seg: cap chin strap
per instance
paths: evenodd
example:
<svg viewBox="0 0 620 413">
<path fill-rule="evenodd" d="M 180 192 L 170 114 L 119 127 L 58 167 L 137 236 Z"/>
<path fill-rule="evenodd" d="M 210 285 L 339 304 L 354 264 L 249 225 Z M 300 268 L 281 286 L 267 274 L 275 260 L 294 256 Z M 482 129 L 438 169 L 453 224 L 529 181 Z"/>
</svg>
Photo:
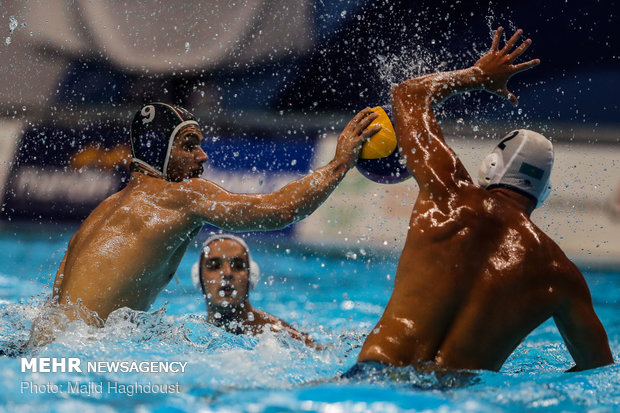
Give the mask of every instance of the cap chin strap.
<svg viewBox="0 0 620 413">
<path fill-rule="evenodd" d="M 137 164 L 141 168 L 145 169 L 148 172 L 160 178 L 165 179 L 164 175 L 159 171 L 146 162 L 140 159 L 133 157 L 132 162 Z"/>
<path fill-rule="evenodd" d="M 501 156 L 494 150 L 485 157 L 481 164 L 478 175 L 478 181 L 479 185 L 483 188 L 487 188 L 496 177 L 499 170 L 503 169 L 503 160 Z"/>
<path fill-rule="evenodd" d="M 551 181 L 549 180 L 546 185 L 543 191 L 539 197 L 537 203 L 536 207 L 538 207 L 542 206 L 549 196 L 551 192 L 553 187 Z"/>
<path fill-rule="evenodd" d="M 165 159 L 163 167 L 163 178 L 168 180 L 168 175 L 167 171 L 170 158 L 171 152 L 176 136 L 183 127 L 190 125 L 194 125 L 198 126 L 198 122 L 194 120 L 188 120 L 178 124 L 174 129 L 170 135 L 167 150 Z"/>
</svg>

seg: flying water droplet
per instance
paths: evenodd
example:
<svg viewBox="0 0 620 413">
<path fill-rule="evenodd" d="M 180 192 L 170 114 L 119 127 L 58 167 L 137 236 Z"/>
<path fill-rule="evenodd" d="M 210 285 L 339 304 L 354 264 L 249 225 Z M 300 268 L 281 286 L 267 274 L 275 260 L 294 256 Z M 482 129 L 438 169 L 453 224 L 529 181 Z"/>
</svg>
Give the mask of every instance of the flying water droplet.
<svg viewBox="0 0 620 413">
<path fill-rule="evenodd" d="M 358 259 L 357 258 L 357 254 L 351 251 L 348 251 L 346 254 L 346 258 L 354 260 Z"/>
<path fill-rule="evenodd" d="M 10 16 L 9 19 L 9 28 L 11 33 L 16 29 L 18 25 L 18 21 L 16 20 L 14 16 Z"/>
</svg>

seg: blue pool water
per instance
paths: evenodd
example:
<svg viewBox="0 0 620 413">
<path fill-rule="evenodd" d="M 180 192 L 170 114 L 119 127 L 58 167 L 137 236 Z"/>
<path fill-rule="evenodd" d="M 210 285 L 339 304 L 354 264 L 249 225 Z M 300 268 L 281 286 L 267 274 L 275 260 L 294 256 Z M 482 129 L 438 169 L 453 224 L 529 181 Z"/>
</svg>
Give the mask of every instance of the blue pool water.
<svg viewBox="0 0 620 413">
<path fill-rule="evenodd" d="M 250 243 L 264 276 L 251 297 L 254 305 L 297 325 L 301 330 L 312 333 L 327 350 L 314 351 L 291 339 L 270 333 L 257 337 L 233 336 L 204 323 L 205 307 L 200 293 L 192 286 L 189 271 L 198 248 L 189 251 L 178 270 L 179 282 L 173 280 L 154 305 L 153 311 L 146 313 L 118 310 L 102 330 L 74 322 L 58 340 L 35 354 L 39 357 L 77 357 L 84 363 L 91 361 L 187 361 L 185 373 L 96 372 L 22 373 L 19 358 L 0 357 L 0 410 L 31 412 L 57 411 L 117 411 L 162 412 L 166 411 L 269 412 L 396 412 L 413 411 L 436 412 L 577 412 L 581 411 L 620 412 L 620 367 L 615 365 L 580 373 L 562 373 L 573 364 L 554 324 L 550 320 L 528 336 L 499 373 L 481 371 L 473 379 L 457 380 L 455 385 L 432 376 L 406 372 L 408 379 L 347 382 L 331 380 L 353 366 L 365 336 L 380 316 L 390 294 L 397 256 L 394 251 L 381 255 L 371 251 L 339 249 L 325 250 L 254 240 Z M 48 296 L 52 278 L 72 231 L 15 232 L 6 229 L 0 236 L 0 350 L 28 338 L 28 330 L 43 300 Z M 584 272 L 592 293 L 596 310 L 608 332 L 615 361 L 620 359 L 620 272 Z M 136 383 L 172 389 L 168 394 L 142 392 L 130 395 L 130 390 Z M 68 382 L 90 385 L 92 392 L 68 392 Z M 53 390 L 56 385 L 59 392 L 41 391 L 33 394 L 32 388 Z"/>
</svg>

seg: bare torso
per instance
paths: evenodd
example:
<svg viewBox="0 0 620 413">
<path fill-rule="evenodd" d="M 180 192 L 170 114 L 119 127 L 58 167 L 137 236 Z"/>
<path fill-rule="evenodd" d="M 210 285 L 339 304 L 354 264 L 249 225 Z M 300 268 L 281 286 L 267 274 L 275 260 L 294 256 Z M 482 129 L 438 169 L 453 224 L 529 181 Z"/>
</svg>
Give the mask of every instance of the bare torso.
<svg viewBox="0 0 620 413">
<path fill-rule="evenodd" d="M 560 303 L 562 284 L 559 274 L 573 266 L 555 244 L 520 211 L 502 196 L 501 191 L 487 191 L 471 185 L 440 208 L 433 201 L 418 199 L 411 218 L 409 234 L 397 270 L 393 294 L 381 319 L 366 341 L 358 361 L 374 360 L 393 365 L 407 365 L 422 361 L 430 361 L 455 368 L 481 368 L 498 370 L 509 355 L 530 331 L 552 315 Z"/>
<path fill-rule="evenodd" d="M 70 242 L 67 254 L 58 272 L 54 285 L 54 295 L 61 304 L 80 301 L 104 319 L 117 308 L 128 307 L 138 310 L 147 310 L 160 292 L 172 278 L 189 243 L 202 224 L 196 220 L 191 220 L 180 204 L 178 198 L 167 193 L 173 183 L 141 174 L 130 181 L 127 187 L 102 202 L 83 223 Z"/>
<path fill-rule="evenodd" d="M 469 69 L 426 75 L 403 82 L 392 91 L 395 130 L 408 167 L 420 187 L 420 193 L 412 212 L 408 235 L 397 269 L 393 294 L 380 321 L 370 333 L 357 361 L 375 361 L 397 366 L 414 365 L 420 361 L 450 368 L 499 370 L 505 360 L 529 332 L 552 316 L 575 362 L 575 370 L 591 368 L 613 363 L 606 334 L 594 311 L 588 287 L 581 273 L 553 241 L 531 222 L 529 216 L 538 200 L 506 187 L 484 189 L 477 186 L 457 156 L 447 144 L 433 111 L 433 105 L 457 93 L 481 89 L 503 96 L 517 104 L 517 99 L 505 87 L 510 76 L 539 64 L 537 60 L 514 65 L 514 59 L 524 52 L 531 40 L 513 49 L 522 32 L 518 31 L 499 49 L 502 28 L 496 31 L 491 49 Z"/>
<path fill-rule="evenodd" d="M 201 147 L 202 135 L 197 126 L 191 125 L 181 128 L 171 148 L 168 168 L 174 179 L 167 180 L 147 174 L 146 170 L 134 171 L 127 187 L 102 202 L 86 219 L 71 240 L 66 254 L 58 270 L 53 288 L 53 297 L 60 305 L 81 303 L 88 311 L 96 313 L 100 319 L 106 319 L 111 312 L 122 307 L 146 311 L 173 276 L 191 239 L 206 222 L 229 231 L 269 230 L 280 229 L 310 214 L 323 202 L 353 165 L 365 138 L 377 132 L 379 126 L 367 128 L 376 117 L 367 107 L 358 113 L 348 124 L 339 136 L 335 156 L 328 164 L 270 194 L 233 194 L 209 181 L 197 177 L 202 173 L 202 163 L 208 158 Z M 81 318 L 100 324 L 97 319 L 69 309 L 66 313 L 70 319 Z"/>
<path fill-rule="evenodd" d="M 199 178 L 203 170 L 202 165 L 208 158 L 201 146 L 203 137 L 197 124 L 177 124 L 180 128 L 170 147 L 166 174 L 141 159 L 134 159 L 134 168 L 128 186 L 101 203 L 82 224 L 72 239 L 55 278 L 52 295 L 52 308 L 46 310 L 33 324 L 30 345 L 44 345 L 54 339 L 56 328 L 78 318 L 95 325 L 102 325 L 112 311 L 122 307 L 147 311 L 160 292 L 172 278 L 191 240 L 204 224 L 208 223 L 228 231 L 264 231 L 280 229 L 309 215 L 328 197 L 357 159 L 363 140 L 377 132 L 381 127 L 368 127 L 376 117 L 368 107 L 358 113 L 347 125 L 339 136 L 334 158 L 327 164 L 269 194 L 234 194 L 207 180 Z M 152 105 L 147 105 L 136 114 L 136 120 L 143 116 L 142 123 L 153 121 Z M 172 108 L 180 119 L 179 110 Z"/>
</svg>

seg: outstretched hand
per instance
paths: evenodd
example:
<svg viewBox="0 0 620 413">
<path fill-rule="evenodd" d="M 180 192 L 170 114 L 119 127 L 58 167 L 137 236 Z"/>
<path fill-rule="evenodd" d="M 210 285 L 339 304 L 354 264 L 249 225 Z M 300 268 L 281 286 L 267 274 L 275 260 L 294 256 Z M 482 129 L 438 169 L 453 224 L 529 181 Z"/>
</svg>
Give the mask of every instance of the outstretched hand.
<svg viewBox="0 0 620 413">
<path fill-rule="evenodd" d="M 382 126 L 376 125 L 371 128 L 368 126 L 379 116 L 369 108 L 365 108 L 356 115 L 346 126 L 338 138 L 336 153 L 336 158 L 344 159 L 350 169 L 355 163 L 360 153 L 363 142 L 380 130 Z"/>
<path fill-rule="evenodd" d="M 527 70 L 536 66 L 540 63 L 540 59 L 535 59 L 516 65 L 512 63 L 531 45 L 532 40 L 528 38 L 517 47 L 515 47 L 523 32 L 520 28 L 513 35 L 506 43 L 502 49 L 499 49 L 500 39 L 504 29 L 500 27 L 496 30 L 490 50 L 475 63 L 474 67 L 481 69 L 485 77 L 484 87 L 487 91 L 506 98 L 515 105 L 519 104 L 516 96 L 507 89 L 507 83 L 510 78 L 517 73 Z"/>
</svg>

